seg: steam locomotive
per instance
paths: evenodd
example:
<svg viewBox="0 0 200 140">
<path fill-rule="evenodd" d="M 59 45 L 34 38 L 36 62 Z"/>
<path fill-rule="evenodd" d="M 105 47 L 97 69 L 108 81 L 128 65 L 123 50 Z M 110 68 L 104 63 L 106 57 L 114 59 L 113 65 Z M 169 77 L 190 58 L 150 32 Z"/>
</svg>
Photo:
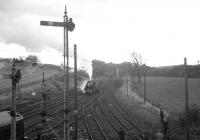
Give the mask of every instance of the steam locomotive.
<svg viewBox="0 0 200 140">
<path fill-rule="evenodd" d="M 10 111 L 4 111 L 0 112 L 0 139 L 5 140 L 10 140 L 11 126 L 11 118 Z M 17 113 L 16 114 L 16 140 L 24 140 L 24 123 L 23 116 Z"/>
<path fill-rule="evenodd" d="M 99 89 L 97 87 L 97 83 L 94 81 L 87 81 L 86 85 L 85 86 L 84 90 L 87 95 L 94 94 L 98 93 L 97 94 L 99 93 Z"/>
</svg>

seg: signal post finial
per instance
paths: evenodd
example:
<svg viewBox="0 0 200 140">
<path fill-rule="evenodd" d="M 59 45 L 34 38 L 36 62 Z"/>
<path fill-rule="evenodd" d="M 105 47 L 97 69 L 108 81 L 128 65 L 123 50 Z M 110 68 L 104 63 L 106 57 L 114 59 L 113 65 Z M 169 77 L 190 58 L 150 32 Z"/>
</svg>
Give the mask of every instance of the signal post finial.
<svg viewBox="0 0 200 140">
<path fill-rule="evenodd" d="M 67 9 L 65 4 L 65 10 L 64 14 L 67 15 Z"/>
</svg>

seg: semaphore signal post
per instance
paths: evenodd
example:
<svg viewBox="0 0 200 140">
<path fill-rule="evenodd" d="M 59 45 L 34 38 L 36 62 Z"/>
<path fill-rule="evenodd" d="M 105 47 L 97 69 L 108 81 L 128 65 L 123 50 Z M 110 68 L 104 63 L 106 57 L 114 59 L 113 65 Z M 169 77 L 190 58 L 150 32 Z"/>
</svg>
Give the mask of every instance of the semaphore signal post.
<svg viewBox="0 0 200 140">
<path fill-rule="evenodd" d="M 69 125 L 68 120 L 69 122 L 69 102 L 68 104 L 69 96 L 69 57 L 68 40 L 68 31 L 72 32 L 74 30 L 75 26 L 75 25 L 72 20 L 72 18 L 70 18 L 68 19 L 66 8 L 66 6 L 65 5 L 64 20 L 63 22 L 41 21 L 40 20 L 40 25 L 46 26 L 63 27 L 64 29 L 64 85 L 63 89 L 64 99 L 64 104 L 63 108 L 64 112 L 63 116 L 64 120 L 64 128 L 63 126 L 64 132 L 64 140 L 66 140 L 66 123 L 67 125 L 67 131 L 68 137 L 67 139 L 69 140 Z M 65 60 L 67 57 L 67 68 L 66 70 L 65 64 Z M 67 95 L 66 97 L 66 93 L 67 91 Z"/>
<path fill-rule="evenodd" d="M 190 132 L 189 116 L 188 109 L 188 75 L 187 71 L 188 73 L 187 68 L 187 58 L 184 58 L 184 72 L 185 86 L 185 105 L 186 119 L 186 140 L 189 140 L 190 138 L 189 132 Z"/>
<path fill-rule="evenodd" d="M 5 74 L 1 75 L 3 76 L 3 79 L 11 79 L 12 83 L 12 89 L 11 104 L 10 117 L 11 115 L 11 131 L 10 135 L 11 135 L 10 139 L 12 140 L 16 140 L 16 97 L 17 83 L 19 88 L 19 82 L 21 79 L 21 74 L 20 69 L 16 69 L 16 61 L 14 57 L 13 61 L 12 66 L 12 73 L 10 74 Z"/>
<path fill-rule="evenodd" d="M 11 140 L 16 140 L 16 88 L 17 82 L 19 85 L 19 81 L 21 78 L 21 73 L 19 69 L 16 69 L 15 64 L 15 59 L 13 59 L 13 61 L 12 74 L 7 76 L 10 77 L 12 81 L 12 90 L 11 105 L 11 113 L 10 111 L 11 119 Z"/>
</svg>

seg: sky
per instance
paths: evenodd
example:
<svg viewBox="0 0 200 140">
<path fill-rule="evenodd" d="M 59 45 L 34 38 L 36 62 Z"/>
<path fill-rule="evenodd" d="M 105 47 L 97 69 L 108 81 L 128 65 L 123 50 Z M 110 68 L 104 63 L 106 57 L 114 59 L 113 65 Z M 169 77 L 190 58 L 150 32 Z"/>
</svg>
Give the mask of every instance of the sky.
<svg viewBox="0 0 200 140">
<path fill-rule="evenodd" d="M 69 50 L 71 59 L 69 63 L 72 65 L 73 61 L 73 45 L 77 44 L 78 59 L 80 63 L 88 63 L 93 59 L 98 59 L 107 62 L 120 63 L 126 61 L 131 61 L 131 53 L 136 52 L 142 55 L 144 63 L 151 66 L 161 66 L 182 64 L 185 56 L 188 60 L 188 64 L 196 64 L 200 58 L 200 0 L 194 0 L 121 0 L 58 0 L 0 0 L 0 57 L 15 57 L 22 56 L 26 57 L 30 54 L 38 55 L 42 63 L 50 63 L 60 65 L 63 61 L 63 28 L 55 27 L 40 26 L 40 20 L 57 21 L 63 22 L 65 3 L 67 7 L 68 16 L 72 18 L 76 26 L 74 31 L 69 33 Z"/>
</svg>

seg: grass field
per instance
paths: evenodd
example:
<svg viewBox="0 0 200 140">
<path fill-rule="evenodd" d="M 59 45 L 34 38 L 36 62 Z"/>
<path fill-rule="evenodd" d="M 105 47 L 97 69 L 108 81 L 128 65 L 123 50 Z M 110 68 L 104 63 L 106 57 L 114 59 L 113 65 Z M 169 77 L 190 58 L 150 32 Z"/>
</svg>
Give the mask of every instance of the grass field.
<svg viewBox="0 0 200 140">
<path fill-rule="evenodd" d="M 147 100 L 156 105 L 163 108 L 169 112 L 173 113 L 177 113 L 185 109 L 185 98 L 184 79 L 182 78 L 178 78 L 158 77 L 147 77 L 146 80 L 146 94 Z M 196 104 L 200 105 L 200 79 L 189 79 L 189 105 Z M 143 84 L 138 85 L 137 83 L 137 86 L 140 96 L 143 96 Z M 133 80 L 132 84 L 134 85 L 136 84 L 135 80 Z"/>
<path fill-rule="evenodd" d="M 45 78 L 50 77 L 58 73 L 59 72 L 58 68 L 46 66 L 44 65 L 45 66 L 31 67 L 33 66 L 25 67 L 21 67 L 19 68 L 21 72 L 22 78 L 21 76 L 20 85 L 21 85 L 29 83 L 40 80 L 42 79 L 43 71 L 45 74 Z M 0 79 L 0 90 L 7 88 L 10 88 L 11 86 L 11 79 Z M 11 74 L 11 68 L 3 70 L 0 70 L 0 74 Z"/>
<path fill-rule="evenodd" d="M 22 99 L 21 101 L 24 102 L 23 98 L 24 99 L 27 98 L 32 97 L 32 92 L 37 92 L 38 88 L 41 84 L 43 72 L 45 73 L 45 79 L 46 79 L 55 75 L 59 73 L 59 67 L 48 65 L 42 65 L 44 66 L 39 66 L 35 67 L 29 66 L 17 67 L 20 69 L 22 77 L 21 76 L 20 84 L 20 88 Z M 11 86 L 11 79 L 2 79 L 2 75 L 0 81 L 0 109 L 7 107 L 10 105 Z M 11 74 L 11 67 L 9 66 L 7 66 L 0 69 L 0 75 L 5 74 Z M 46 84 L 47 82 L 49 86 L 52 87 L 52 84 L 47 81 Z M 18 95 L 18 90 L 17 93 Z"/>
<path fill-rule="evenodd" d="M 40 99 L 41 97 L 39 90 L 41 87 L 42 80 L 43 76 L 43 72 L 44 72 L 46 88 L 51 89 L 55 91 L 54 94 L 60 93 L 60 90 L 62 90 L 63 84 L 63 72 L 59 67 L 54 65 L 44 64 L 45 65 L 35 67 L 29 66 L 17 67 L 20 69 L 21 73 L 22 76 L 19 84 L 20 86 L 21 102 L 29 100 Z M 11 79 L 2 79 L 1 75 L 6 74 L 11 74 L 11 66 L 6 66 L 0 69 L 0 109 L 10 106 L 11 88 L 12 87 L 11 83 Z M 69 78 L 69 88 L 72 89 L 74 85 L 74 77 L 73 73 L 70 73 Z M 79 73 L 78 86 L 79 87 L 82 81 L 80 80 L 85 80 L 85 79 L 84 75 L 80 74 Z M 18 96 L 19 90 L 17 90 L 17 98 Z M 32 93 L 36 94 L 33 97 Z M 19 100 L 17 99 L 16 104 Z M 59 90 L 59 92 L 56 91 Z"/>
</svg>

